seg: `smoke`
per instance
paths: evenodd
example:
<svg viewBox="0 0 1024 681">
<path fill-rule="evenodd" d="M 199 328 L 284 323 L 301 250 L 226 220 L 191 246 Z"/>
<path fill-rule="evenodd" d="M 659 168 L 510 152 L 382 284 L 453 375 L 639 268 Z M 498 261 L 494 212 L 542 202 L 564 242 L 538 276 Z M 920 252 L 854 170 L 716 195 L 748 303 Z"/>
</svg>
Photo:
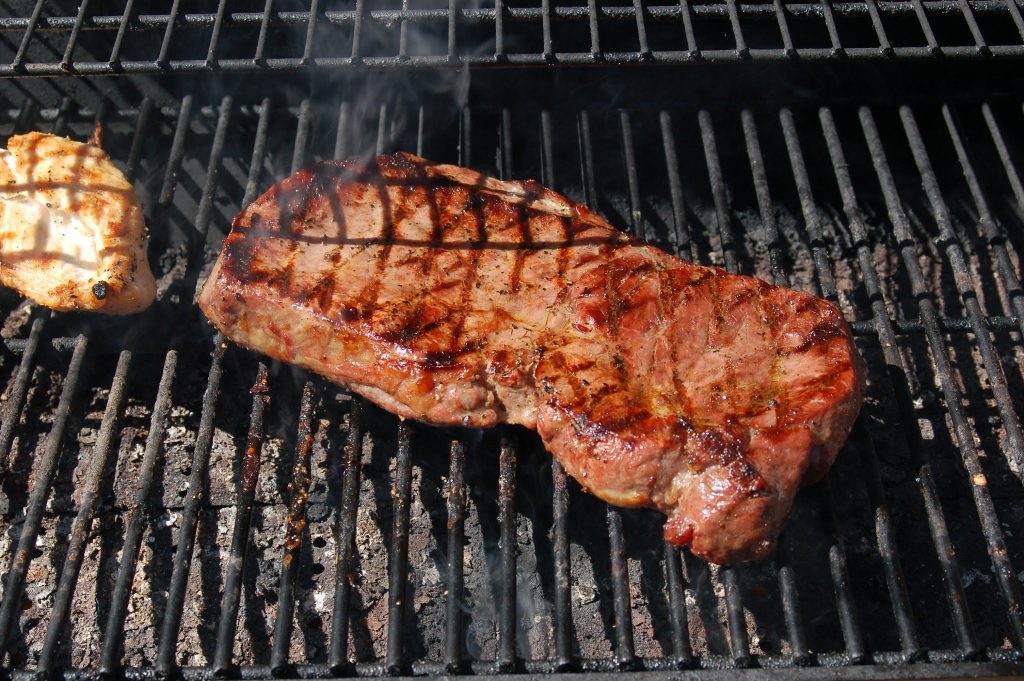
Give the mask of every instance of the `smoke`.
<svg viewBox="0 0 1024 681">
<path fill-rule="evenodd" d="M 493 33 L 482 35 L 465 30 L 476 25 L 457 23 L 455 43 L 450 45 L 447 19 L 401 19 L 396 15 L 380 15 L 368 9 L 359 35 L 359 52 L 364 64 L 328 74 L 316 74 L 310 78 L 310 94 L 316 109 L 339 121 L 334 155 L 347 158 L 373 156 L 378 153 L 399 150 L 416 152 L 416 141 L 422 138 L 420 110 L 428 110 L 431 129 L 448 128 L 470 100 L 472 72 L 467 60 L 494 54 L 495 40 Z M 314 54 L 337 56 L 345 51 L 337 42 L 338 36 L 330 31 L 317 31 Z M 458 16 L 480 9 L 486 3 L 475 0 L 460 5 Z M 423 68 L 415 65 L 416 60 L 425 56 L 443 62 L 437 67 Z M 404 0 L 403 9 L 410 9 L 410 1 Z M 456 58 L 448 60 L 451 47 Z"/>
</svg>

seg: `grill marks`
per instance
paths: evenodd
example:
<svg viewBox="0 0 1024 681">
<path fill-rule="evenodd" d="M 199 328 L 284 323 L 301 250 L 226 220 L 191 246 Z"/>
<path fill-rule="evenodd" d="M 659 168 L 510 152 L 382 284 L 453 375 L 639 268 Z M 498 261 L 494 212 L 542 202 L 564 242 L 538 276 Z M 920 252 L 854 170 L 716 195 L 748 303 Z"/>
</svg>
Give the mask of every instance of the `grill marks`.
<svg viewBox="0 0 1024 681">
<path fill-rule="evenodd" d="M 559 249 L 556 257 L 559 288 L 564 286 L 565 271 L 569 260 L 569 256 L 573 243 L 575 234 L 571 220 L 564 217 L 559 217 L 558 221 L 562 231 L 564 248 Z"/>
<path fill-rule="evenodd" d="M 391 253 L 395 238 L 394 216 L 392 209 L 387 187 L 382 178 L 378 174 L 377 179 L 372 185 L 377 193 L 382 208 L 381 241 L 380 247 L 375 249 L 373 273 L 365 287 L 356 297 L 354 303 L 356 313 L 361 318 L 367 318 L 375 309 L 383 282 L 383 278 Z"/>
<path fill-rule="evenodd" d="M 481 250 L 485 245 L 487 241 L 486 219 L 483 199 L 478 193 L 470 193 L 469 199 L 470 207 L 469 214 L 476 224 L 474 246 L 464 258 L 468 271 L 464 278 L 458 306 L 453 312 L 459 316 L 453 330 L 449 352 L 456 353 L 456 345 L 460 343 L 468 316 L 472 311 L 470 307 L 470 301 L 473 290 L 477 283 L 480 261 L 483 256 Z"/>
<path fill-rule="evenodd" d="M 679 293 L 672 284 L 672 276 L 664 270 L 659 270 L 659 324 L 658 333 L 663 337 L 667 334 L 671 322 L 668 311 L 675 308 Z M 668 346 L 671 365 L 671 374 L 673 393 L 673 404 L 681 409 L 688 404 L 685 388 L 679 375 L 679 359 L 677 346 L 670 337 L 666 342 Z"/>
<path fill-rule="evenodd" d="M 517 232 L 518 242 L 522 246 L 515 251 L 514 262 L 509 281 L 509 290 L 514 294 L 520 291 L 521 278 L 523 267 L 527 257 L 532 253 L 532 237 L 529 222 L 530 217 L 527 210 L 517 204 L 514 208 L 514 222 Z"/>
</svg>

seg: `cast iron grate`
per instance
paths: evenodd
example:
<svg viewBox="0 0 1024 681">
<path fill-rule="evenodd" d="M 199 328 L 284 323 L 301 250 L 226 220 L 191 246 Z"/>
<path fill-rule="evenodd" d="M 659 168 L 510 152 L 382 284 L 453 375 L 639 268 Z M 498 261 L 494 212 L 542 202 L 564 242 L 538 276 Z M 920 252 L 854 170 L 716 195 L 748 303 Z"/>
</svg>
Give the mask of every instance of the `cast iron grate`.
<svg viewBox="0 0 1024 681">
<path fill-rule="evenodd" d="M 36 127 L 86 137 L 96 120 L 104 124 L 106 146 L 134 179 L 147 211 L 162 294 L 154 309 L 132 320 L 91 320 L 28 309 L 5 292 L 4 410 L 0 427 L 3 584 L 0 631 L 7 631 L 0 677 L 240 678 L 635 671 L 658 676 L 686 669 L 713 675 L 751 666 L 772 674 L 866 678 L 1020 673 L 1024 638 L 1019 592 L 1024 560 L 1020 413 L 1022 294 L 1017 273 L 1024 194 L 1018 162 L 1022 111 L 1020 100 L 741 108 L 595 110 L 391 100 L 367 108 L 363 99 L 194 99 L 83 109 L 69 100 L 39 101 L 23 94 L 17 110 L 0 111 L 3 134 Z M 844 308 L 870 368 L 870 399 L 849 444 L 827 481 L 801 494 L 779 552 L 764 564 L 717 570 L 661 543 L 657 515 L 609 508 L 580 492 L 527 433 L 441 431 L 402 423 L 310 376 L 262 363 L 211 334 L 191 298 L 233 214 L 270 183 L 311 160 L 400 149 L 510 177 L 533 177 L 595 207 L 620 226 L 686 257 L 820 293 Z"/>
<path fill-rule="evenodd" d="M 227 2 L 192 8 L 187 2 L 131 2 L 110 6 L 95 2 L 69 3 L 39 1 L 15 3 L 13 15 L 0 19 L 0 76 L 38 75 L 309 70 L 434 68 L 460 66 L 524 66 L 680 63 L 706 61 L 1012 57 L 1024 55 L 1024 21 L 1019 0 L 866 0 L 861 2 L 734 0 L 659 2 L 523 2 L 503 0 L 488 2 L 384 0 L 380 2 Z"/>
</svg>

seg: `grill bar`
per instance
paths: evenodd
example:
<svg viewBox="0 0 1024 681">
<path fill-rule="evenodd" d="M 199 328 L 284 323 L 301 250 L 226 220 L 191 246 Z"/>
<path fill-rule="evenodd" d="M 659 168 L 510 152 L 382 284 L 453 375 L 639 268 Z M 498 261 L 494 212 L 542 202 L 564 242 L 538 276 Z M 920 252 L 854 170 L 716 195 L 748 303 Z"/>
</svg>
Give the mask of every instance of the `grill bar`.
<svg viewBox="0 0 1024 681">
<path fill-rule="evenodd" d="M 87 338 L 82 334 L 77 340 L 67 371 L 59 402 L 43 453 L 39 460 L 35 479 L 36 483 L 31 494 L 15 552 L 6 578 L 3 599 L 0 603 L 0 660 L 7 649 L 11 630 L 21 609 L 21 602 L 27 571 L 34 552 L 41 525 L 47 499 L 49 495 L 63 446 L 63 441 L 72 407 L 79 385 L 88 343 Z"/>
<path fill-rule="evenodd" d="M 503 0 L 495 0 L 494 7 L 494 21 L 495 43 L 494 58 L 496 62 L 501 62 L 505 60 L 504 37 L 504 18 L 505 12 Z"/>
<path fill-rule="evenodd" d="M 795 58 L 797 54 L 790 31 L 782 0 L 774 0 L 773 4 L 783 42 L 783 51 L 787 58 Z"/>
<path fill-rule="evenodd" d="M 45 0 L 37 0 L 31 15 L 14 59 L 11 65 L 13 69 L 19 69 L 24 62 L 29 44 L 35 31 L 42 11 Z"/>
<path fill-rule="evenodd" d="M 72 528 L 68 551 L 60 577 L 46 634 L 46 639 L 36 668 L 41 675 L 51 674 L 53 663 L 63 632 L 79 575 L 88 534 L 101 494 L 101 490 L 114 448 L 114 432 L 122 411 L 128 372 L 132 358 L 131 351 L 122 351 L 119 357 L 97 441 L 93 451 L 84 493 Z M 162 393 L 169 401 L 169 384 Z"/>
<path fill-rule="evenodd" d="M 641 210 L 641 204 L 635 148 L 633 142 L 632 130 L 628 112 L 620 111 L 620 130 L 622 141 L 623 153 L 630 209 L 630 228 L 633 234 L 640 238 L 647 238 L 644 229 L 645 225 Z"/>
<path fill-rule="evenodd" d="M 255 495 L 261 467 L 261 455 L 264 439 L 264 427 L 265 411 L 270 402 L 266 365 L 260 362 L 255 382 L 250 391 L 253 396 L 250 417 L 250 427 L 247 435 L 245 451 L 241 459 L 241 478 L 237 497 L 235 517 L 219 618 L 213 664 L 214 676 L 225 678 L 231 671 L 242 583 L 246 557 L 250 543 L 250 533 Z"/>
<path fill-rule="evenodd" d="M 668 112 L 662 110 L 659 114 L 659 122 L 668 178 L 673 222 L 673 232 L 676 254 L 693 261 L 697 261 L 698 255 L 691 238 L 689 226 L 687 219 L 680 174 L 675 135 L 672 129 L 672 118 Z"/>
<path fill-rule="evenodd" d="M 979 55 L 988 56 L 990 51 L 978 23 L 974 12 L 967 0 L 960 0 L 959 4 L 961 11 L 968 26 L 977 48 Z"/>
<path fill-rule="evenodd" d="M 406 670 L 404 629 L 407 606 L 409 530 L 409 508 L 411 497 L 411 469 L 410 446 L 411 432 L 409 426 L 403 423 L 398 428 L 395 472 L 392 489 L 393 518 L 389 557 L 388 630 L 386 666 L 390 674 L 396 675 Z"/>
<path fill-rule="evenodd" d="M 865 445 L 868 487 L 872 503 L 875 509 L 875 534 L 883 564 L 890 601 L 901 644 L 908 660 L 912 661 L 920 659 L 925 654 L 920 644 L 910 604 L 898 546 L 896 542 L 891 513 L 884 495 L 875 449 L 866 433 L 859 433 Z"/>
<path fill-rule="evenodd" d="M 554 564 L 555 592 L 554 600 L 555 618 L 554 634 L 557 665 L 559 670 L 567 670 L 573 664 L 572 645 L 572 615 L 570 595 L 570 561 L 568 537 L 568 510 L 567 477 L 559 462 L 552 460 L 552 485 Z"/>
<path fill-rule="evenodd" d="M 344 449 L 343 459 L 341 507 L 335 517 L 337 554 L 336 563 L 336 576 L 333 609 L 333 622 L 329 653 L 329 663 L 333 673 L 341 675 L 348 667 L 347 649 L 354 565 L 356 550 L 355 544 L 362 441 L 362 405 L 359 398 L 354 398 L 348 417 L 348 435 Z"/>
<path fill-rule="evenodd" d="M 465 448 L 461 442 L 453 441 L 451 445 L 449 469 L 449 484 L 447 494 L 448 540 L 448 574 L 446 600 L 447 627 L 445 649 L 445 668 L 448 673 L 456 673 L 463 668 L 463 638 L 464 626 L 462 605 L 464 601 L 464 559 L 466 502 L 467 496 L 464 477 L 465 457 Z"/>
<path fill-rule="evenodd" d="M 448 9 L 447 47 L 448 62 L 454 62 L 456 58 L 456 8 L 457 0 L 449 0 Z"/>
<path fill-rule="evenodd" d="M 689 668 L 694 666 L 693 653 L 689 633 L 689 627 L 684 590 L 684 580 L 681 570 L 682 552 L 665 541 L 664 545 L 668 586 L 670 611 L 669 615 L 672 629 L 672 653 L 676 667 Z"/>
<path fill-rule="evenodd" d="M 733 234 L 725 189 L 725 185 L 710 112 L 703 108 L 698 115 L 699 124 L 714 202 L 717 233 L 720 240 L 720 250 L 725 268 L 729 273 L 740 273 L 735 239 Z"/>
<path fill-rule="evenodd" d="M 131 146 L 125 164 L 125 176 L 130 181 L 134 181 L 138 169 L 138 165 L 142 154 L 144 133 L 147 132 L 154 106 L 153 100 L 148 97 L 144 97 L 141 104 L 133 137 Z"/>
<path fill-rule="evenodd" d="M 151 497 L 161 459 L 163 440 L 171 403 L 170 389 L 173 384 L 177 363 L 177 352 L 169 351 L 165 359 L 157 401 L 154 408 L 151 423 L 139 476 L 137 491 L 126 521 L 125 537 L 107 621 L 104 628 L 103 645 L 100 660 L 100 674 L 113 675 L 119 668 L 125 621 L 145 525 L 151 512 Z M 115 389 L 123 390 L 123 386 L 115 382 Z M 127 380 L 127 376 L 121 375 L 121 381 Z"/>
<path fill-rule="evenodd" d="M 497 660 L 498 670 L 505 672 L 515 669 L 516 655 L 516 601 L 517 597 L 516 570 L 517 549 L 515 503 L 517 448 L 512 436 L 506 433 L 501 436 L 499 455 L 499 505 L 498 510 L 500 529 L 499 555 L 501 580 L 499 598 L 499 616 L 497 636 L 498 645 Z"/>
<path fill-rule="evenodd" d="M 44 327 L 44 321 L 37 317 L 33 322 L 26 342 L 21 351 L 21 358 L 11 391 L 5 400 L 2 423 L 0 423 L 0 457 L 7 458 L 12 442 L 15 428 L 19 420 L 24 406 L 35 359 L 39 346 Z M 0 500 L 6 507 L 7 501 L 4 496 Z"/>
<path fill-rule="evenodd" d="M 176 188 L 178 175 L 185 152 L 185 144 L 191 118 L 193 99 L 191 95 L 186 95 L 183 99 L 179 109 L 166 170 L 157 202 L 157 212 L 162 215 L 170 205 Z"/>
<path fill-rule="evenodd" d="M 319 9 L 319 0 L 311 0 L 311 7 L 308 20 L 302 57 L 299 63 L 304 66 L 311 64 L 312 56 L 313 43 L 317 24 L 317 20 Z"/>
<path fill-rule="evenodd" d="M 733 38 L 735 45 L 735 54 L 738 59 L 746 59 L 750 57 L 750 52 L 747 47 L 741 28 L 736 0 L 726 0 L 726 6 L 731 28 Z"/>
<path fill-rule="evenodd" d="M 67 44 L 61 61 L 58 66 L 62 72 L 70 71 L 74 62 L 73 58 L 79 35 L 83 27 L 88 7 L 89 0 L 82 0 L 79 6 L 78 12 L 72 25 Z"/>
<path fill-rule="evenodd" d="M 399 42 L 399 46 L 398 55 L 400 59 L 404 59 L 408 57 L 408 19 L 403 17 L 400 21 Z M 408 11 L 409 7 L 408 0 L 402 0 L 402 8 L 403 14 Z"/>
<path fill-rule="evenodd" d="M 125 36 L 129 25 L 132 12 L 134 5 L 134 0 L 127 0 L 124 9 L 120 22 L 118 24 L 117 33 L 109 57 L 107 64 L 112 70 L 116 71 L 121 69 L 121 53 Z"/>
<path fill-rule="evenodd" d="M 542 34 L 543 46 L 543 54 L 545 59 L 549 60 L 553 59 L 554 53 L 552 46 L 551 33 L 551 11 L 550 0 L 542 0 L 541 5 Z"/>
<path fill-rule="evenodd" d="M 231 117 L 233 101 L 230 95 L 222 98 L 218 113 L 217 123 L 206 176 L 206 182 L 196 216 L 195 223 L 197 232 L 201 235 L 206 235 L 209 228 L 210 213 L 217 187 L 217 182 L 219 170 L 222 164 L 226 136 Z"/>
<path fill-rule="evenodd" d="M 167 597 L 165 614 L 161 624 L 156 668 L 156 672 L 163 678 L 171 674 L 176 663 L 175 654 L 177 647 L 188 576 L 191 567 L 200 507 L 204 496 L 204 482 L 208 474 L 210 454 L 213 436 L 216 405 L 219 394 L 227 342 L 219 333 L 213 340 L 212 359 L 202 403 L 200 422 L 193 452 L 188 488 L 174 559 L 174 565 Z"/>
<path fill-rule="evenodd" d="M 837 58 L 845 57 L 845 50 L 841 43 L 838 32 L 835 15 L 832 4 L 829 0 L 821 0 L 820 4 L 822 13 L 832 46 L 831 51 L 831 56 Z"/>
<path fill-rule="evenodd" d="M 832 478 L 828 475 L 819 486 L 820 494 L 827 518 L 832 542 L 829 548 L 828 556 L 840 626 L 846 647 L 846 654 L 852 663 L 860 663 L 864 661 L 867 654 L 851 587 L 846 548 L 839 527 L 832 487 Z"/>
<path fill-rule="evenodd" d="M 645 60 L 650 58 L 651 52 L 648 44 L 647 31 L 644 16 L 644 8 L 640 0 L 634 0 L 633 4 L 639 48 L 639 55 L 640 59 Z"/>
<path fill-rule="evenodd" d="M 779 117 L 786 145 L 790 165 L 800 202 L 805 231 L 809 238 L 815 277 L 819 293 L 828 300 L 838 304 L 838 295 L 834 276 L 825 246 L 811 184 L 792 111 L 784 107 L 780 112 Z M 776 240 L 776 251 L 781 253 L 781 244 Z M 781 255 L 776 255 L 777 259 L 781 260 Z"/>
<path fill-rule="evenodd" d="M 267 34 L 270 23 L 273 0 L 265 0 L 264 9 L 260 25 L 259 35 L 257 39 L 256 47 L 254 55 L 254 60 L 260 64 L 264 63 L 264 53 L 266 44 Z"/>
<path fill-rule="evenodd" d="M 790 643 L 791 654 L 794 664 L 801 665 L 809 664 L 811 660 L 811 654 L 808 647 L 800 614 L 799 597 L 796 585 L 796 577 L 794 569 L 789 565 L 783 565 L 779 570 L 779 583 L 785 621 Z"/>
<path fill-rule="evenodd" d="M 361 39 L 363 27 L 365 20 L 365 4 L 364 0 L 356 0 L 355 14 L 355 18 L 352 36 L 352 43 L 350 59 L 352 63 L 360 63 L 361 59 Z"/>
<path fill-rule="evenodd" d="M 224 15 L 226 10 L 227 0 L 219 0 L 209 41 L 205 62 L 206 66 L 212 66 L 215 62 L 216 53 L 223 26 Z"/>
<path fill-rule="evenodd" d="M 611 569 L 615 632 L 615 658 L 620 668 L 627 669 L 634 665 L 635 657 L 634 637 L 630 599 L 628 566 L 625 555 L 625 539 L 623 535 L 621 512 L 616 508 L 609 506 L 607 512 Z"/>
<path fill-rule="evenodd" d="M 921 0 L 914 0 L 914 11 L 920 27 L 926 39 L 929 51 L 932 56 L 939 56 L 942 52 L 936 39 L 925 9 Z"/>
<path fill-rule="evenodd" d="M 304 385 L 300 406 L 296 450 L 289 490 L 291 496 L 286 528 L 285 545 L 282 557 L 279 584 L 279 605 L 275 620 L 271 658 L 271 666 L 276 676 L 282 676 L 287 670 L 289 649 L 293 625 L 293 620 L 297 596 L 295 588 L 299 568 L 300 552 L 307 527 L 306 510 L 309 490 L 311 469 L 311 452 L 313 441 L 311 421 L 313 416 L 314 389 L 312 383 L 308 382 Z"/>
<path fill-rule="evenodd" d="M 169 64 L 168 54 L 170 47 L 172 36 L 178 20 L 181 0 L 172 0 L 172 2 L 160 48 L 156 61 L 161 67 L 165 67 Z M 258 48 L 255 60 L 260 61 L 261 50 Z M 261 39 L 265 37 L 261 29 Z M 268 7 L 270 1 L 268 0 Z"/>
<path fill-rule="evenodd" d="M 1007 0 L 1007 6 L 1019 34 L 1024 39 L 1024 19 L 1019 8 L 1014 0 Z"/>
</svg>

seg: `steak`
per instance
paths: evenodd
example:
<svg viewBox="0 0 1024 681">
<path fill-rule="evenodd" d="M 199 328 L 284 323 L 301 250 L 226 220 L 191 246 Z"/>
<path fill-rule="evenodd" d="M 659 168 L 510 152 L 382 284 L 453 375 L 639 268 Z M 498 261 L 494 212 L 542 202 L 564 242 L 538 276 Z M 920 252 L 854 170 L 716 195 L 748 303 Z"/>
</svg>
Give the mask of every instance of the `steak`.
<svg viewBox="0 0 1024 681">
<path fill-rule="evenodd" d="M 326 376 L 397 415 L 434 424 L 488 427 L 505 422 L 535 429 L 565 470 L 594 495 L 621 507 L 653 506 L 666 513 L 665 539 L 721 565 L 763 557 L 772 549 L 799 487 L 823 477 L 848 434 L 863 399 L 863 369 L 846 322 L 833 303 L 757 280 L 691 264 L 620 232 L 587 208 L 533 182 L 503 182 L 466 169 L 399 153 L 366 162 L 323 162 L 281 181 L 237 216 L 198 302 L 213 325 L 239 344 Z"/>
</svg>

